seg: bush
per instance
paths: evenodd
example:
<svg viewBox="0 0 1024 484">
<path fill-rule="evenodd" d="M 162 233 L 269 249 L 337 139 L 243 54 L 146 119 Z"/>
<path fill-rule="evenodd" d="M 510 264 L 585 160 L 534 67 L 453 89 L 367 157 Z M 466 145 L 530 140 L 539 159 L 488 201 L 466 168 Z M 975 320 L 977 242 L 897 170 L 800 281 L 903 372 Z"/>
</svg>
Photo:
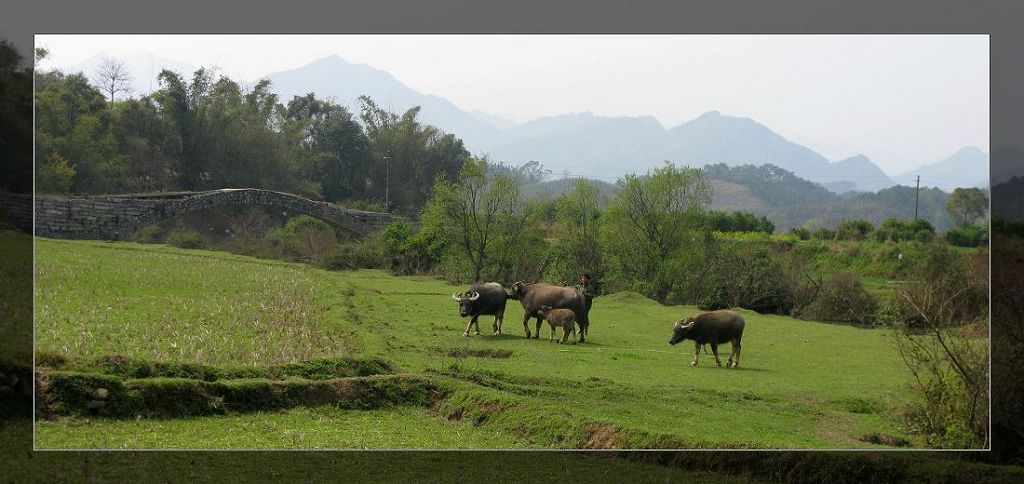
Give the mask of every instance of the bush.
<svg viewBox="0 0 1024 484">
<path fill-rule="evenodd" d="M 808 240 L 811 238 L 811 234 L 810 230 L 804 227 L 795 227 L 790 230 L 791 234 L 800 240 Z"/>
<path fill-rule="evenodd" d="M 873 224 L 866 220 L 859 219 L 841 222 L 836 228 L 835 235 L 836 240 L 848 240 L 857 241 L 864 240 L 874 229 Z"/>
<path fill-rule="evenodd" d="M 331 229 L 330 225 L 323 221 L 307 215 L 299 215 L 288 220 L 283 230 L 285 234 L 294 235 L 306 231 L 323 231 Z"/>
<path fill-rule="evenodd" d="M 134 239 L 142 243 L 156 243 L 160 240 L 164 233 L 162 227 L 158 224 L 153 224 L 144 227 L 137 232 Z"/>
<path fill-rule="evenodd" d="M 759 217 L 752 213 L 736 211 L 731 213 L 712 211 L 704 215 L 704 225 L 713 231 L 724 232 L 762 232 L 770 234 L 773 233 L 775 228 L 774 223 L 764 216 Z"/>
<path fill-rule="evenodd" d="M 396 275 L 409 275 L 426 273 L 443 259 L 444 247 L 443 241 L 422 232 L 414 234 L 412 226 L 404 221 L 394 221 L 379 235 L 383 253 L 384 263 L 391 272 Z"/>
<path fill-rule="evenodd" d="M 820 227 L 812 232 L 811 235 L 814 239 L 823 240 L 835 240 L 835 232 L 832 230 L 825 227 Z"/>
<path fill-rule="evenodd" d="M 191 249 L 200 249 L 206 247 L 206 241 L 200 234 L 194 231 L 178 229 L 171 232 L 166 240 L 167 244 L 180 248 Z"/>
<path fill-rule="evenodd" d="M 864 325 L 870 324 L 877 310 L 878 304 L 874 297 L 867 293 L 857 277 L 847 273 L 836 273 L 824 282 L 818 297 L 806 312 L 808 318 L 826 321 L 846 322 Z"/>
<path fill-rule="evenodd" d="M 384 260 L 378 243 L 369 242 L 363 243 L 347 244 L 339 246 L 317 259 L 316 264 L 321 267 L 330 270 L 346 270 L 384 268 Z"/>
<path fill-rule="evenodd" d="M 709 271 L 687 282 L 697 293 L 696 302 L 701 309 L 709 310 L 733 307 L 739 307 L 765 313 L 788 314 L 792 306 L 786 285 L 782 277 L 783 268 L 778 259 L 766 247 L 732 243 L 722 244 L 708 260 Z"/>
<path fill-rule="evenodd" d="M 961 247 L 978 247 L 984 245 L 988 240 L 988 232 L 986 227 L 978 225 L 965 225 L 948 230 L 944 236 L 946 241 L 953 245 Z"/>
<path fill-rule="evenodd" d="M 285 257 L 290 257 L 309 262 L 315 262 L 323 257 L 330 250 L 337 245 L 337 241 L 334 229 L 324 221 L 305 215 L 290 218 L 284 227 L 276 230 L 270 231 L 265 238 L 267 242 Z"/>
<path fill-rule="evenodd" d="M 891 217 L 882 222 L 879 228 L 872 234 L 876 241 L 908 241 L 915 240 L 921 242 L 929 242 L 934 238 L 935 232 L 933 227 L 930 223 L 923 219 L 916 219 L 909 222 L 893 217 Z"/>
</svg>

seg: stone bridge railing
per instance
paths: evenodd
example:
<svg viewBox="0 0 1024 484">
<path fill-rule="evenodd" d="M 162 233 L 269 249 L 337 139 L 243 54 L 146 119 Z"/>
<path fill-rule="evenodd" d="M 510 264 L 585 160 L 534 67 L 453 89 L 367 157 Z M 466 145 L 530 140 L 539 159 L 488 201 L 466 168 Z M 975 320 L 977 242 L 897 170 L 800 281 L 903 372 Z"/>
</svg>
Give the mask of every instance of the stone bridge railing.
<svg viewBox="0 0 1024 484">
<path fill-rule="evenodd" d="M 228 205 L 251 205 L 271 207 L 311 216 L 360 236 L 382 229 L 398 217 L 385 213 L 348 210 L 325 202 L 315 201 L 287 193 L 256 189 L 224 189 L 204 192 L 174 192 L 153 194 L 111 195 L 67 199 L 41 196 L 35 198 L 35 234 L 46 238 L 121 240 L 145 226 L 199 210 Z M 0 194 L 0 202 L 5 208 L 4 218 L 25 230 L 32 228 L 32 215 L 27 195 Z"/>
</svg>

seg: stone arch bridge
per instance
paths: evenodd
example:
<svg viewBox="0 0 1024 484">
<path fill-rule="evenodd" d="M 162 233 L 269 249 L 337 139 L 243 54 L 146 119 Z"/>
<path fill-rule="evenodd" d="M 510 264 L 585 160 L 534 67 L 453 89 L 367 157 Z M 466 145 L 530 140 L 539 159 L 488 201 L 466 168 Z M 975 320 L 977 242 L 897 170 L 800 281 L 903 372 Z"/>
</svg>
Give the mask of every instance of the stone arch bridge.
<svg viewBox="0 0 1024 484">
<path fill-rule="evenodd" d="M 292 194 L 267 190 L 246 188 L 248 189 L 224 189 L 200 192 L 174 192 L 143 194 L 107 195 L 73 199 L 35 197 L 35 234 L 44 237 L 67 239 L 123 240 L 142 227 L 203 209 L 232 205 L 252 205 L 278 208 L 299 214 L 308 215 L 360 236 L 382 229 L 398 217 L 389 214 L 345 209 L 325 202 L 311 200 Z"/>
</svg>

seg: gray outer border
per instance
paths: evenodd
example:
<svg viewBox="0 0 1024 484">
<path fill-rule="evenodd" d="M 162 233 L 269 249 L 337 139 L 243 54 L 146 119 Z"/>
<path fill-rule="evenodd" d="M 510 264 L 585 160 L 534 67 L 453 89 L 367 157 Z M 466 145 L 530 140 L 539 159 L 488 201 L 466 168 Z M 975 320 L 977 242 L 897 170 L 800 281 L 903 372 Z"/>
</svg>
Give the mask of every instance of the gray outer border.
<svg viewBox="0 0 1024 484">
<path fill-rule="evenodd" d="M 992 338 L 991 237 L 989 237 L 988 340 L 988 439 L 983 448 L 944 448 L 940 449 L 924 447 L 903 448 L 846 448 L 840 447 L 818 448 L 774 448 L 754 449 L 732 448 L 658 448 L 654 449 L 634 448 L 593 449 L 533 447 L 525 448 L 439 448 L 417 447 L 379 448 L 246 448 L 104 448 L 41 448 L 36 446 L 36 382 L 33 378 L 32 407 L 32 447 L 34 451 L 63 452 L 96 451 L 100 452 L 117 451 L 154 451 L 266 451 L 270 452 L 335 451 L 499 451 L 611 452 L 630 451 L 650 452 L 711 451 L 787 452 L 797 451 L 912 452 L 932 451 L 945 452 L 978 452 L 991 450 L 992 420 L 992 380 L 991 376 Z M 35 273 L 33 269 L 33 337 L 32 360 L 33 370 L 36 366 Z M 232 36 L 256 36 L 289 35 L 279 34 L 225 33 L 216 35 Z M 35 204 L 33 204 L 33 267 L 35 267 Z M 916 36 L 940 34 L 916 34 L 872 33 L 862 35 L 897 35 Z M 991 86 L 991 43 L 989 35 L 989 85 Z M 33 147 L 35 144 L 35 108 L 33 108 Z M 991 111 L 989 117 L 989 151 L 991 151 Z M 677 34 L 682 35 L 712 35 L 726 37 L 733 34 Z M 845 35 L 841 34 L 801 34 L 806 37 L 814 37 L 820 35 Z M 563 34 L 567 36 L 608 35 L 604 34 Z M 33 163 L 33 194 L 35 194 L 35 163 Z M 36 35 L 57 34 L 68 34 L 53 32 L 40 32 Z M 957 33 L 953 35 L 988 35 L 972 33 Z M 487 34 L 463 34 L 468 37 Z M 314 34 L 332 36 L 346 34 Z M 405 34 L 376 34 L 381 35 L 410 35 Z M 35 78 L 33 78 L 33 92 L 35 92 Z M 991 213 L 991 200 L 989 200 L 989 213 Z M 991 99 L 991 87 L 989 91 L 989 103 Z M 989 232 L 991 232 L 991 220 L 989 220 Z M 636 35 L 658 35 L 654 34 L 631 34 Z M 33 151 L 33 162 L 35 162 L 35 151 Z M 129 37 L 133 34 L 120 34 Z M 178 34 L 184 37 L 189 34 Z"/>
<path fill-rule="evenodd" d="M 1013 0 L 993 0 L 970 2 L 951 0 L 887 2 L 883 0 L 837 1 L 794 0 L 781 4 L 752 0 L 730 0 L 690 6 L 664 1 L 633 2 L 629 7 L 607 0 L 564 0 L 552 14 L 550 4 L 536 0 L 523 0 L 510 7 L 506 5 L 469 5 L 457 0 L 434 0 L 427 15 L 416 0 L 391 0 L 374 4 L 321 6 L 310 0 L 292 0 L 285 11 L 268 0 L 255 0 L 248 11 L 231 11 L 221 5 L 211 9 L 208 1 L 182 0 L 175 2 L 173 15 L 154 15 L 138 3 L 121 0 L 70 4 L 67 0 L 5 3 L 0 20 L 0 36 L 9 38 L 24 53 L 34 31 L 86 31 L 100 33 L 153 31 L 203 33 L 252 31 L 301 33 L 312 31 L 335 33 L 397 32 L 410 31 L 457 33 L 480 32 L 522 33 L 580 32 L 625 33 L 864 33 L 884 31 L 952 33 L 970 31 L 991 33 L 994 42 L 990 43 L 990 92 L 999 103 L 990 107 L 990 149 L 1020 147 L 1024 95 L 1018 90 L 1024 79 L 1024 42 L 1024 2 Z M 993 166 L 999 163 L 1013 174 L 1024 174 L 1024 161 L 992 159 Z M 998 208 L 1008 201 L 991 199 L 991 205 Z"/>
</svg>

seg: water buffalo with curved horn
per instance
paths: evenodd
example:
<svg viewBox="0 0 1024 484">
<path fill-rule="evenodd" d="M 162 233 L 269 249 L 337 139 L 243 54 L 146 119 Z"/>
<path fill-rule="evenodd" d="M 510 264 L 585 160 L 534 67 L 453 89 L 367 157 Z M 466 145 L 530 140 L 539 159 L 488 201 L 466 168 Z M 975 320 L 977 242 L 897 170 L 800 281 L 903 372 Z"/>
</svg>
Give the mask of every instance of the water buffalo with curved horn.
<svg viewBox="0 0 1024 484">
<path fill-rule="evenodd" d="M 675 323 L 673 334 L 669 342 L 672 346 L 687 338 L 695 342 L 695 356 L 692 365 L 697 367 L 701 345 L 710 344 L 718 367 L 722 366 L 718 353 L 718 345 L 727 342 L 731 342 L 732 351 L 726 367 L 738 367 L 741 349 L 741 343 L 745 322 L 741 315 L 733 311 L 721 310 L 703 313 L 695 317 L 685 318 Z"/>
<path fill-rule="evenodd" d="M 481 315 L 495 315 L 493 326 L 494 335 L 501 334 L 501 327 L 506 304 L 509 294 L 501 284 L 490 282 L 492 283 L 473 283 L 465 293 L 453 293 L 452 298 L 459 303 L 459 312 L 461 317 L 471 317 L 465 329 L 464 336 L 468 336 L 470 327 L 475 325 L 475 334 L 480 335 L 478 319 Z"/>
<path fill-rule="evenodd" d="M 576 316 L 576 320 L 579 325 L 579 341 L 583 343 L 588 332 L 589 317 L 584 297 L 576 288 L 556 286 L 544 283 L 527 283 L 522 280 L 512 285 L 511 298 L 519 300 L 524 309 L 524 316 L 523 323 L 527 338 L 531 338 L 531 333 L 528 323 L 531 317 L 536 317 L 536 338 L 539 338 L 542 318 L 536 313 L 543 306 L 549 306 L 555 309 L 570 309 Z"/>
</svg>

